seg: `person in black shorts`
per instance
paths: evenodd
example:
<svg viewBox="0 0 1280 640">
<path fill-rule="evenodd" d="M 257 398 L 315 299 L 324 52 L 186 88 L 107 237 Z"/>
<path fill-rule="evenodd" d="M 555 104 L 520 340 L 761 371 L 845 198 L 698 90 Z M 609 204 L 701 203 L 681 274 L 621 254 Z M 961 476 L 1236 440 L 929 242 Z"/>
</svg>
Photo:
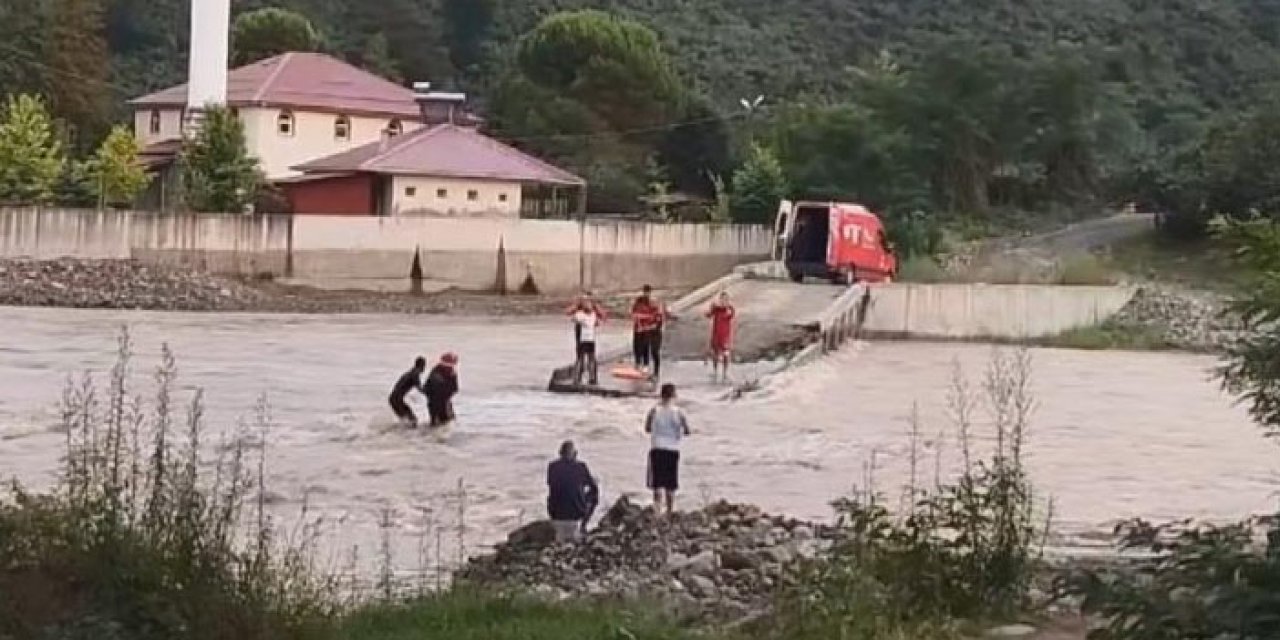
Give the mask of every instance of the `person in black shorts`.
<svg viewBox="0 0 1280 640">
<path fill-rule="evenodd" d="M 655 511 L 664 509 L 669 515 L 674 509 L 674 497 L 679 487 L 680 444 L 683 438 L 691 433 L 686 415 L 676 404 L 676 387 L 672 384 L 663 384 L 660 392 L 661 402 L 647 413 L 645 423 L 645 432 L 651 435 L 651 446 L 648 457 L 647 484 L 653 492 Z"/>
<path fill-rule="evenodd" d="M 413 368 L 402 375 L 395 384 L 389 396 L 389 404 L 397 418 L 412 428 L 417 427 L 417 417 L 405 401 L 405 397 L 413 390 L 421 390 L 421 377 L 426 368 L 426 360 L 422 357 L 417 357 L 414 362 Z"/>
</svg>

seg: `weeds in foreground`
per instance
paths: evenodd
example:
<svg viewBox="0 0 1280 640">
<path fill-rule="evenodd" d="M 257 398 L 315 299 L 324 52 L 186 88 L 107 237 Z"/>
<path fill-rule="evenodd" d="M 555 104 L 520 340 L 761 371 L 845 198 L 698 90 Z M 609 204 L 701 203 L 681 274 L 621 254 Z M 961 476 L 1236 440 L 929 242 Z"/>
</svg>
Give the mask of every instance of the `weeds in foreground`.
<svg viewBox="0 0 1280 640">
<path fill-rule="evenodd" d="M 708 637 L 688 630 L 654 613 L 605 603 L 568 602 L 558 603 L 519 594 L 498 594 L 455 587 L 445 592 L 403 604 L 376 607 L 357 612 L 341 622 L 338 637 L 365 640 L 418 640 L 422 639 L 473 640 L 680 640 Z"/>
<path fill-rule="evenodd" d="M 1092 640 L 1179 640 L 1190 638 L 1233 640 L 1267 640 L 1280 637 L 1280 530 L 1273 520 L 1270 524 L 1244 523 L 1226 526 L 1193 526 L 1186 522 L 1155 527 L 1138 520 L 1117 527 L 1121 550 L 1147 552 L 1150 557 L 1099 569 L 1083 569 L 1059 582 L 1062 590 L 1083 597 L 1083 611 L 1104 620 L 1105 625 L 1090 634 Z"/>
<path fill-rule="evenodd" d="M 783 593 L 772 637 L 865 639 L 903 637 L 950 638 L 960 633 L 959 621 L 1003 619 L 1024 610 L 1046 525 L 1036 521 L 1035 499 L 1024 465 L 1025 444 L 1034 403 L 1029 387 L 1031 368 L 1028 351 L 1020 350 L 1011 354 L 997 352 L 978 391 L 957 371 L 949 400 L 952 420 L 963 459 L 963 468 L 954 483 L 923 487 L 917 485 L 920 448 L 912 444 L 911 485 L 906 488 L 906 508 L 892 514 L 874 489 L 835 502 L 842 537 L 830 553 L 802 569 L 796 586 Z M 984 457 L 975 452 L 975 411 L 984 405 L 991 423 L 992 449 Z M 914 411 L 911 437 L 918 442 L 922 430 Z"/>
<path fill-rule="evenodd" d="M 206 429 L 200 392 L 193 394 L 181 419 L 174 393 L 178 367 L 166 346 L 155 374 L 155 392 L 150 405 L 132 391 L 132 345 L 127 331 L 120 332 L 117 357 L 104 396 L 89 376 L 68 385 L 61 400 L 62 428 L 66 434 L 65 470 L 54 493 L 34 496 L 15 486 L 0 502 L 0 637 L 253 640 L 315 637 L 337 609 L 331 581 L 316 580 L 309 560 L 316 529 L 308 526 L 278 545 L 265 507 L 264 458 L 270 419 L 265 398 L 259 403 L 255 423 L 236 430 L 215 461 L 201 458 Z"/>
</svg>

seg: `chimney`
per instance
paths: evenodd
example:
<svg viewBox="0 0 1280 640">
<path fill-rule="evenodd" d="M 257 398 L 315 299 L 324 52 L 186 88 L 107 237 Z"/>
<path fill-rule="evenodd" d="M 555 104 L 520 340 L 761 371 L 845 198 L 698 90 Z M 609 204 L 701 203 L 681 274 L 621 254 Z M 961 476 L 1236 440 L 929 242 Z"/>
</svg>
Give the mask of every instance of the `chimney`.
<svg viewBox="0 0 1280 640">
<path fill-rule="evenodd" d="M 415 100 L 419 106 L 423 122 L 427 127 L 445 124 L 456 124 L 465 125 L 467 121 L 465 110 L 466 95 L 462 93 L 431 91 L 431 83 L 427 82 L 414 82 Z"/>
<path fill-rule="evenodd" d="M 198 128 L 203 119 L 203 113 L 208 106 L 225 106 L 227 87 L 227 69 L 229 57 L 230 0 L 191 0 L 191 14 L 187 110 L 187 119 L 184 129 L 189 134 Z"/>
</svg>

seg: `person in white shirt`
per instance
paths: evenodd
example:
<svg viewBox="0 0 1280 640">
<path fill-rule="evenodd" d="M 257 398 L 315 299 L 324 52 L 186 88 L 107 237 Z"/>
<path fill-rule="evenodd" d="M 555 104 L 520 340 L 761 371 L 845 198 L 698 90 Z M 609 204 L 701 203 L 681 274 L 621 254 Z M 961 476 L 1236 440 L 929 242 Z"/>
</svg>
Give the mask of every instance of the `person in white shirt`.
<svg viewBox="0 0 1280 640">
<path fill-rule="evenodd" d="M 648 463 L 648 487 L 653 491 L 655 508 L 661 510 L 664 503 L 667 515 L 674 511 L 674 497 L 679 485 L 680 444 L 683 437 L 691 434 L 686 415 L 676 404 L 676 386 L 670 383 L 662 385 L 660 393 L 660 403 L 648 412 L 645 422 L 645 432 L 652 435 Z"/>
<path fill-rule="evenodd" d="M 582 305 L 570 316 L 575 326 L 576 337 L 575 384 L 581 385 L 584 370 L 589 374 L 589 385 L 598 385 L 598 366 L 596 358 L 596 331 L 601 322 L 600 314 L 592 306 Z"/>
</svg>

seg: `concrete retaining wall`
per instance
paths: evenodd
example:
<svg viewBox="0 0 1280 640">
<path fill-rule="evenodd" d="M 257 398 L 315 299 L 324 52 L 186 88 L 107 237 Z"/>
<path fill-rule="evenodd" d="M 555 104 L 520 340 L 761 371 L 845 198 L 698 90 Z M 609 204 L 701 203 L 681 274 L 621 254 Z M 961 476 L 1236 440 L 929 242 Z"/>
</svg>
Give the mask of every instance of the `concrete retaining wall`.
<svg viewBox="0 0 1280 640">
<path fill-rule="evenodd" d="M 1049 337 L 1073 329 L 1097 325 L 1114 315 L 1133 298 L 1134 290 L 1122 287 L 956 284 L 892 284 L 875 286 L 872 290 L 873 303 L 864 326 L 865 335 L 872 337 L 967 339 L 983 338 L 1012 339 Z"/>
<path fill-rule="evenodd" d="M 382 287 L 401 279 L 407 290 L 415 253 L 420 257 L 424 279 L 474 289 L 494 287 L 502 273 L 508 289 L 517 289 L 529 273 L 543 292 L 575 291 L 581 283 L 598 290 L 628 289 L 647 283 L 660 287 L 696 286 L 724 274 L 736 265 L 766 258 L 770 248 L 769 230 L 759 226 L 711 225 L 668 225 L 607 221 L 580 223 L 572 221 L 398 217 L 264 216 L 190 214 L 168 215 L 134 212 L 39 209 L 0 209 L 0 257 L 132 259 L 193 266 L 220 273 L 243 275 L 269 274 L 300 280 L 357 288 L 368 282 Z"/>
</svg>

